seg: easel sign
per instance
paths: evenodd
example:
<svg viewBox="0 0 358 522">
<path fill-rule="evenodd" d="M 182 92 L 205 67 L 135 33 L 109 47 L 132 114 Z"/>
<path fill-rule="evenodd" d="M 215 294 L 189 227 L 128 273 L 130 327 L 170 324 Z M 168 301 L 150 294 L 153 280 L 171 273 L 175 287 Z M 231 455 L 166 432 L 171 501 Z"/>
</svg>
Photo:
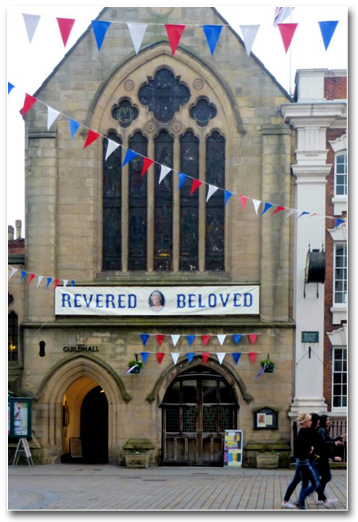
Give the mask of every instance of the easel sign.
<svg viewBox="0 0 358 522">
<path fill-rule="evenodd" d="M 18 461 L 21 453 L 24 452 L 27 460 L 27 462 L 30 466 L 34 465 L 30 448 L 29 447 L 28 440 L 25 438 L 20 438 L 15 452 L 14 460 L 12 466 L 18 465 Z"/>
</svg>

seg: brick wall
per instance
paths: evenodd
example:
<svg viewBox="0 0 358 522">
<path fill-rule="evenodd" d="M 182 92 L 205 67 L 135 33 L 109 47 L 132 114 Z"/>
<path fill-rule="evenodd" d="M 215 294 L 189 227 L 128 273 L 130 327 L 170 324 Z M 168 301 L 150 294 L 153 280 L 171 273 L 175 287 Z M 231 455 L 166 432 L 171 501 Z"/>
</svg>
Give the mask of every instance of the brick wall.
<svg viewBox="0 0 358 522">
<path fill-rule="evenodd" d="M 25 239 L 19 239 L 15 240 L 9 240 L 8 243 L 8 254 L 25 254 Z"/>
<path fill-rule="evenodd" d="M 338 100 L 347 99 L 347 77 L 339 77 L 333 76 L 335 77 L 326 77 L 324 81 L 324 98 L 327 100 Z"/>
<path fill-rule="evenodd" d="M 334 265 L 333 252 L 333 248 L 334 242 L 330 234 L 326 232 L 326 266 L 325 289 L 325 301 L 324 332 L 331 332 L 342 327 L 342 325 L 332 325 L 332 314 L 330 310 L 333 299 L 333 269 Z M 327 179 L 326 194 L 326 216 L 334 216 L 334 206 L 331 199 L 334 195 L 334 152 L 329 143 L 340 137 L 346 133 L 345 129 L 332 129 L 327 131 L 327 148 L 328 152 L 327 159 L 327 164 L 332 164 L 331 172 Z M 332 381 L 332 347 L 329 338 L 325 334 L 324 351 L 324 373 L 323 394 L 326 399 L 329 412 L 331 409 Z M 335 228 L 335 220 L 326 218 L 326 230 Z M 340 218 L 346 218 L 346 212 L 344 212 Z"/>
</svg>

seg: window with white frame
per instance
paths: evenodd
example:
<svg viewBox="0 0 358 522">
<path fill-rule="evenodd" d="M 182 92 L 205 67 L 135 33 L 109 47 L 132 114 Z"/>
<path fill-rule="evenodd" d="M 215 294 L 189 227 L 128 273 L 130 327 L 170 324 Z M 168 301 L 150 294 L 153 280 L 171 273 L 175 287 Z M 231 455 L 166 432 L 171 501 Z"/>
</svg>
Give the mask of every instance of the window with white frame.
<svg viewBox="0 0 358 522">
<path fill-rule="evenodd" d="M 333 288 L 334 305 L 342 305 L 347 303 L 347 243 L 336 243 L 334 246 L 334 290 Z"/>
<path fill-rule="evenodd" d="M 340 153 L 335 156 L 335 196 L 347 196 L 347 153 L 343 152 L 345 153 Z"/>
<path fill-rule="evenodd" d="M 347 407 L 347 348 L 343 346 L 338 347 L 333 347 L 332 362 L 332 408 L 343 408 Z"/>
</svg>

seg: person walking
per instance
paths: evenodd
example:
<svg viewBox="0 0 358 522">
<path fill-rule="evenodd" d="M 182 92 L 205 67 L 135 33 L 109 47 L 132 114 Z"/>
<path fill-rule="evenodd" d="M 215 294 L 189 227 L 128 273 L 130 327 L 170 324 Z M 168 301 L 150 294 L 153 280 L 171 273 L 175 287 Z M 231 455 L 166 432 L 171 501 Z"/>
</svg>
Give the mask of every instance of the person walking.
<svg viewBox="0 0 358 522">
<path fill-rule="evenodd" d="M 316 449 L 318 446 L 319 437 L 318 433 L 319 421 L 319 415 L 315 413 L 311 413 L 311 419 L 312 423 L 310 428 L 313 441 L 314 450 L 309 456 L 310 465 L 311 465 L 317 476 L 319 475 L 316 466 Z M 288 509 L 292 509 L 296 508 L 296 505 L 290 502 L 290 498 L 297 486 L 301 481 L 301 473 L 300 468 L 296 467 L 295 473 L 293 478 L 287 488 L 282 502 L 281 507 Z M 318 496 L 319 502 L 324 504 L 328 507 L 338 500 L 336 499 L 327 499 L 320 483 L 316 489 Z M 308 483 L 304 485 L 308 485 Z"/>
<path fill-rule="evenodd" d="M 334 439 L 329 436 L 329 431 L 331 424 L 331 420 L 329 416 L 325 415 L 320 415 L 320 425 L 318 431 L 318 444 L 317 451 L 319 458 L 317 461 L 317 469 L 320 476 L 320 480 L 323 492 L 324 492 L 327 483 L 331 480 L 331 476 L 329 460 L 331 459 L 338 462 L 342 461 L 341 457 L 334 455 L 334 448 L 337 446 L 343 446 L 346 435 L 344 434 Z M 318 496 L 321 503 L 323 500 L 322 496 Z"/>
</svg>

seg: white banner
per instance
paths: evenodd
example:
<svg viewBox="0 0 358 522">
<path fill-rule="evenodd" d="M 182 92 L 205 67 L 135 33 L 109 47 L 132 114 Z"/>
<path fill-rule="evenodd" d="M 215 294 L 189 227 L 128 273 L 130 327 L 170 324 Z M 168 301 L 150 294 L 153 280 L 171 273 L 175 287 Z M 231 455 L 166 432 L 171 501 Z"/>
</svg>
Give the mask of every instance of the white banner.
<svg viewBox="0 0 358 522">
<path fill-rule="evenodd" d="M 121 316 L 190 315 L 259 315 L 259 286 L 240 286 L 156 287 L 81 287 L 56 287 L 55 315 L 70 315 Z"/>
</svg>

